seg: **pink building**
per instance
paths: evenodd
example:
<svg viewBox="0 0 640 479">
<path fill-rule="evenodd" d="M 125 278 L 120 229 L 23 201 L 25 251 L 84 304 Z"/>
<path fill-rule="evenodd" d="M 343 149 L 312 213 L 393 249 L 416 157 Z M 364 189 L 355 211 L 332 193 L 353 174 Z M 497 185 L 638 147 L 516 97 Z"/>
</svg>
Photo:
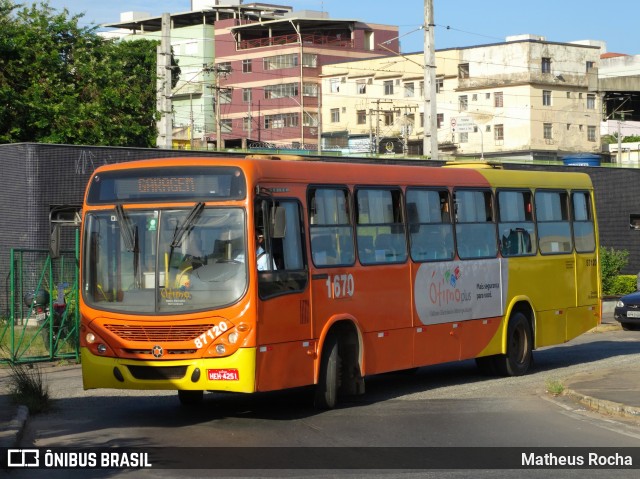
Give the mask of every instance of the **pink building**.
<svg viewBox="0 0 640 479">
<path fill-rule="evenodd" d="M 321 131 L 320 104 L 322 97 L 320 75 L 321 65 L 393 55 L 399 50 L 398 26 L 370 24 L 355 20 L 332 20 L 323 12 L 286 12 L 283 17 L 266 21 L 257 21 L 238 18 L 221 19 L 215 23 L 215 42 L 216 48 L 215 69 L 219 79 L 216 98 L 219 102 L 220 134 L 214 133 L 208 136 L 208 142 L 217 142 L 219 136 L 223 147 L 267 147 L 316 149 Z"/>
</svg>

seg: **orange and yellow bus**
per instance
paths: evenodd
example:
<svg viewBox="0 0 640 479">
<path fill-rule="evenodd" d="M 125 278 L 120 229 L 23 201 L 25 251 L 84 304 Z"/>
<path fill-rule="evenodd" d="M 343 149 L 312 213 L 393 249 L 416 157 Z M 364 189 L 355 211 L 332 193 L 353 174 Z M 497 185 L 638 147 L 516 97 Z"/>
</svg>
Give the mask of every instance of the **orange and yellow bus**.
<svg viewBox="0 0 640 479">
<path fill-rule="evenodd" d="M 490 165 L 460 168 L 298 161 L 267 157 L 238 159 L 182 158 L 139 161 L 99 167 L 90 179 L 84 200 L 81 263 L 81 354 L 84 388 L 176 389 L 183 404 L 201 401 L 204 391 L 256 392 L 315 385 L 315 404 L 321 408 L 333 408 L 340 396 L 364 393 L 364 376 L 472 358 L 487 374 L 522 375 L 531 367 L 533 349 L 566 342 L 600 323 L 598 237 L 592 184 L 587 174 L 506 170 Z"/>
</svg>

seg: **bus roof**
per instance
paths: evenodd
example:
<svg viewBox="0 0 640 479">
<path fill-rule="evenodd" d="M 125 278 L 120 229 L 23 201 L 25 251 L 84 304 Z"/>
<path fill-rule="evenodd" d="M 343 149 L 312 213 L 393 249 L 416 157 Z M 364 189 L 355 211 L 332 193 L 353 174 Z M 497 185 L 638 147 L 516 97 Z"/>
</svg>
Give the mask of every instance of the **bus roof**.
<svg viewBox="0 0 640 479">
<path fill-rule="evenodd" d="M 266 156 L 253 155 L 246 158 L 204 157 L 184 157 L 151 159 L 106 165 L 97 169 L 93 174 L 121 169 L 152 168 L 181 165 L 206 166 L 237 166 L 243 169 L 250 183 L 265 182 L 288 182 L 345 184 L 354 185 L 381 185 L 448 186 L 479 186 L 527 188 L 541 186 L 552 188 L 593 188 L 590 178 L 586 173 L 519 170 L 507 170 L 499 168 L 480 167 L 474 163 L 467 166 L 458 165 L 454 168 L 423 162 L 398 165 L 310 160 L 292 161 L 290 158 L 270 155 Z"/>
</svg>

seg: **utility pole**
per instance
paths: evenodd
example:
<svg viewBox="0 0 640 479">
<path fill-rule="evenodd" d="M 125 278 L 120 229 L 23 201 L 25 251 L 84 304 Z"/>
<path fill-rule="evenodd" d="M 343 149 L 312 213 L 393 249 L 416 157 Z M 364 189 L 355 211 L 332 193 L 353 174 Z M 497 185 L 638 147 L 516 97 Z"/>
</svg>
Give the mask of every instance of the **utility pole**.
<svg viewBox="0 0 640 479">
<path fill-rule="evenodd" d="M 220 68 L 218 65 L 205 65 L 203 68 L 203 72 L 208 73 L 213 73 L 214 77 L 214 85 L 210 87 L 214 89 L 215 112 L 216 130 L 216 150 L 220 150 L 222 142 L 221 129 L 220 104 L 220 92 L 223 88 L 220 85 L 220 75 L 225 76 L 231 72 L 225 69 Z M 228 90 L 228 87 L 223 89 Z"/>
<path fill-rule="evenodd" d="M 379 100 L 375 100 L 376 105 L 376 109 L 370 109 L 369 113 L 371 118 L 372 113 L 376 113 L 375 140 L 373 146 L 373 154 L 377 153 L 379 141 L 379 116 L 380 112 L 386 112 L 389 110 L 380 110 L 380 103 L 392 103 L 392 100 L 383 100 L 377 99 Z"/>
<path fill-rule="evenodd" d="M 172 88 L 171 56 L 170 27 L 170 13 L 163 13 L 161 19 L 161 43 L 157 47 L 157 64 L 156 109 L 160 114 L 160 118 L 157 124 L 158 135 L 156 142 L 156 147 L 172 149 L 172 102 L 171 98 Z"/>
<path fill-rule="evenodd" d="M 437 130 L 436 119 L 437 115 L 435 74 L 436 72 L 434 26 L 435 28 L 433 5 L 433 0 L 424 0 L 424 15 L 425 19 L 424 30 L 424 127 L 423 149 L 425 156 L 429 156 L 433 160 L 438 160 L 438 153 Z"/>
</svg>

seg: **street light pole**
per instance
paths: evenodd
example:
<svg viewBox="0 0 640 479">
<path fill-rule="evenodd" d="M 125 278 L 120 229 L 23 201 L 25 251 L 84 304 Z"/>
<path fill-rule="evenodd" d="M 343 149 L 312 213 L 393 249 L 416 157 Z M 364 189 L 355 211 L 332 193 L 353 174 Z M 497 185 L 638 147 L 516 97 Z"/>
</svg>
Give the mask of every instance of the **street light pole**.
<svg viewBox="0 0 640 479">
<path fill-rule="evenodd" d="M 435 58 L 434 35 L 434 29 L 435 25 L 434 21 L 433 0 L 424 0 L 424 15 L 425 19 L 424 30 L 424 126 L 423 150 L 425 156 L 429 156 L 433 160 L 438 160 L 437 126 L 436 121 L 437 113 L 435 84 L 436 63 Z"/>
</svg>

